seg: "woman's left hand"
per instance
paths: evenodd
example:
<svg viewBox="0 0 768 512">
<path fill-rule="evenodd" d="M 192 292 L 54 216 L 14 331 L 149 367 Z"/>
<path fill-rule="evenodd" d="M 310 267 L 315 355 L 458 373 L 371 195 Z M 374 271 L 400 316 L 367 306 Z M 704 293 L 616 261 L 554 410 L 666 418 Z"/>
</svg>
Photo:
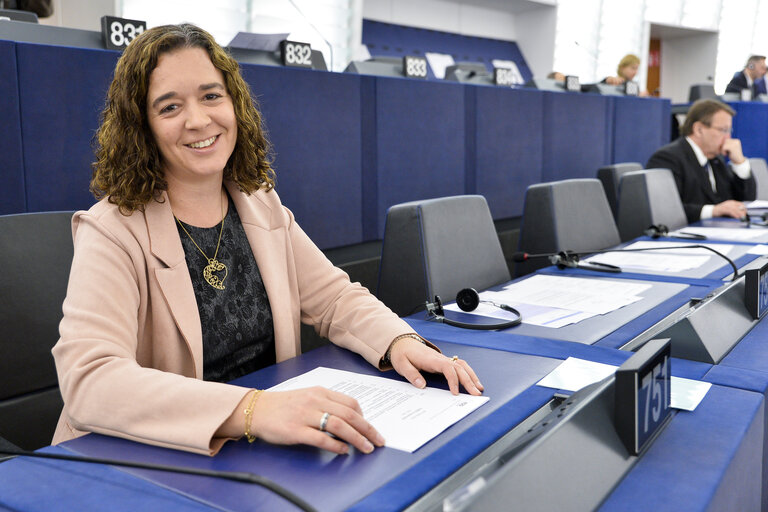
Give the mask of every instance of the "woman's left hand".
<svg viewBox="0 0 768 512">
<path fill-rule="evenodd" d="M 427 385 L 419 370 L 435 373 L 441 373 L 445 376 L 451 393 L 455 395 L 459 394 L 459 384 L 471 395 L 481 395 L 484 388 L 474 371 L 468 363 L 461 359 L 448 357 L 412 338 L 404 338 L 395 342 L 390 353 L 390 360 L 394 369 L 416 387 L 423 388 Z"/>
</svg>

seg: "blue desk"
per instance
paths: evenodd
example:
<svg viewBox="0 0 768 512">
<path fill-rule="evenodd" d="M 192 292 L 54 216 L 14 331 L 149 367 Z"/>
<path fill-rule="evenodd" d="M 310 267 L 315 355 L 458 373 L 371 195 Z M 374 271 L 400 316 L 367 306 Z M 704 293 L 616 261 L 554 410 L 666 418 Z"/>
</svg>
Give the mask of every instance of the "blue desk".
<svg viewBox="0 0 768 512">
<path fill-rule="evenodd" d="M 490 402 L 412 454 L 384 448 L 369 455 L 338 456 L 309 447 L 280 447 L 258 442 L 251 445 L 244 441 L 227 444 L 220 454 L 210 458 L 92 434 L 45 451 L 63 451 L 212 469 L 251 471 L 267 476 L 296 493 L 321 510 L 389 511 L 402 510 L 451 474 L 549 400 L 553 390 L 532 385 L 557 365 L 560 360 L 440 343 L 444 351 L 469 359 L 482 376 Z M 763 397 L 757 393 L 715 385 L 697 410 L 689 413 L 680 412 L 609 497 L 601 509 L 607 510 L 655 510 L 656 498 L 675 505 L 667 510 L 697 511 L 722 509 L 721 505 L 744 505 L 738 510 L 758 510 L 754 503 L 759 500 L 761 446 L 763 434 Z M 82 510 L 107 506 L 111 510 L 206 510 L 208 506 L 227 510 L 295 510 L 288 503 L 257 486 L 190 476 L 54 462 L 17 459 L 0 464 L 0 505 L 17 510 Z M 325 347 L 240 379 L 240 383 L 265 387 L 320 364 L 368 373 L 376 372 L 358 357 L 335 347 Z M 552 463 L 572 463 L 565 453 L 563 459 Z M 658 493 L 644 492 L 652 484 Z"/>
<path fill-rule="evenodd" d="M 212 458 L 139 444 L 120 439 L 91 435 L 60 445 L 70 451 L 91 455 L 205 468 L 255 472 L 273 480 L 297 494 L 321 510 L 341 510 L 353 507 L 362 510 L 400 510 L 428 491 L 551 399 L 554 390 L 533 386 L 537 381 L 559 364 L 559 360 L 442 343 L 443 350 L 470 360 L 482 374 L 491 401 L 412 454 L 387 448 L 376 450 L 372 455 L 362 455 L 353 451 L 349 456 L 339 456 L 306 446 L 286 447 L 257 442 L 249 445 L 245 440 L 227 444 L 218 455 Z M 259 487 L 224 481 L 212 481 L 189 476 L 135 471 L 143 478 L 203 502 L 234 510 L 293 510 L 284 501 Z M 379 373 L 359 357 L 333 346 L 327 346 L 247 376 L 237 381 L 245 385 L 267 387 L 321 365 L 371 374 Z M 12 491 L 10 475 L 20 475 L 22 460 L 0 464 L 0 498 Z M 40 497 L 28 496 L 29 503 L 35 504 Z M 429 385 L 443 385 L 442 381 L 433 379 Z M 398 378 L 393 371 L 381 375 Z M 88 492 L 95 495 L 100 490 L 94 487 Z M 502 367 L 504 371 L 493 370 Z"/>
</svg>

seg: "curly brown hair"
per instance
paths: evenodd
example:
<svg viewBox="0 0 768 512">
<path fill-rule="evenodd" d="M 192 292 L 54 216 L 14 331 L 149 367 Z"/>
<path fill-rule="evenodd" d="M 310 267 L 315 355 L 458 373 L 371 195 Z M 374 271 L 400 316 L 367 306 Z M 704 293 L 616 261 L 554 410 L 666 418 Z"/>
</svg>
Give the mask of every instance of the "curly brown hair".
<svg viewBox="0 0 768 512">
<path fill-rule="evenodd" d="M 227 90 L 232 99 L 237 125 L 237 138 L 234 150 L 224 169 L 224 178 L 235 182 L 242 191 L 249 194 L 263 187 L 268 191 L 274 187 L 274 172 L 271 166 L 271 147 L 262 128 L 261 116 L 249 87 L 240 74 L 238 63 L 205 31 L 191 24 L 157 26 L 146 31 L 130 43 L 117 63 L 96 137 L 96 159 L 90 189 L 97 199 L 107 196 L 109 201 L 119 206 L 121 212 L 127 215 L 136 210 L 142 210 L 151 199 L 159 200 L 159 192 L 167 189 L 159 151 L 149 126 L 147 111 L 147 98 L 150 76 L 162 54 L 183 48 L 202 48 L 207 52 L 214 66 L 223 73 Z"/>
</svg>

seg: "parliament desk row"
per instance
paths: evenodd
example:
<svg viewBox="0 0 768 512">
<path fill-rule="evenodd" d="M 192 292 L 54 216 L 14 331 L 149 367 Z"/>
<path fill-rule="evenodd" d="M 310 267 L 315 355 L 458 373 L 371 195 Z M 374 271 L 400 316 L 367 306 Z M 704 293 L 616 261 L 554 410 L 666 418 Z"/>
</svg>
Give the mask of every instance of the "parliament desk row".
<svg viewBox="0 0 768 512">
<path fill-rule="evenodd" d="M 531 184 L 568 178 L 594 177 L 597 168 L 616 161 L 646 161 L 654 150 L 669 140 L 669 100 L 564 93 L 368 76 L 246 64 L 240 66 L 263 112 L 265 126 L 273 144 L 278 193 L 311 238 L 323 249 L 382 239 L 386 208 L 394 204 L 424 198 L 473 193 L 484 194 L 496 220 L 521 216 L 525 190 Z M 0 190 L 0 214 L 89 208 L 93 201 L 88 189 L 93 159 L 93 139 L 118 52 L 3 40 L 3 26 L 0 22 L 0 110 L 3 120 L 0 160 L 5 185 Z"/>
<path fill-rule="evenodd" d="M 412 454 L 384 447 L 367 456 L 352 451 L 349 456 L 338 456 L 309 447 L 287 447 L 241 441 L 228 444 L 212 458 L 92 434 L 42 451 L 75 454 L 220 470 L 248 471 L 266 476 L 307 501 L 318 510 L 396 511 L 401 510 L 443 510 L 443 500 L 510 448 L 512 435 L 523 436 L 529 416 L 543 409 L 548 412 L 555 390 L 535 384 L 560 363 L 559 359 L 438 342 L 443 351 L 469 360 L 483 379 L 489 402 Z M 584 451 L 580 442 L 561 448 L 545 467 L 527 469 L 511 458 L 509 480 L 479 495 L 487 501 L 495 490 L 516 489 L 512 498 L 473 510 L 500 510 L 504 509 L 537 510 L 697 510 L 759 510 L 764 401 L 760 393 L 715 384 L 695 412 L 679 411 L 647 451 L 637 458 L 615 446 L 615 433 L 584 433 L 623 465 L 625 472 L 611 475 L 612 479 L 597 478 L 601 471 L 597 450 Z M 17 458 L 0 464 L 0 507 L 16 510 L 98 510 L 107 505 L 112 510 L 297 510 L 293 505 L 258 486 L 201 477 L 55 461 Z M 236 383 L 264 388 L 321 365 L 375 375 L 377 371 L 356 355 L 328 345 L 243 378 Z M 439 380 L 430 379 L 429 385 L 445 387 Z M 565 439 L 578 440 L 577 430 Z M 391 371 L 383 375 L 398 378 Z"/>
<path fill-rule="evenodd" d="M 470 362 L 482 378 L 491 401 L 412 454 L 384 448 L 367 457 L 356 453 L 342 458 L 309 447 L 281 447 L 260 443 L 228 443 L 219 455 L 210 458 L 94 435 L 43 450 L 223 470 L 253 471 L 273 479 L 321 510 L 443 510 L 443 502 L 508 453 L 535 426 L 550 419 L 549 411 L 559 408 L 559 392 L 535 384 L 568 356 L 620 366 L 632 353 L 619 349 L 620 341 L 639 337 L 696 297 L 703 297 L 720 288 L 729 271 L 723 267 L 700 278 L 622 273 L 621 278 L 642 279 L 654 285 L 639 309 L 613 312 L 580 332 L 593 338 L 571 339 L 566 336 L 525 331 L 525 325 L 499 332 L 468 331 L 429 321 L 416 315 L 406 319 L 418 332 L 437 343 L 446 354 L 456 354 Z M 672 375 L 712 382 L 713 386 L 694 412 L 679 411 L 646 451 L 636 458 L 610 444 L 616 433 L 604 422 L 565 417 L 556 454 L 534 464 L 527 445 L 500 468 L 494 484 L 476 496 L 486 503 L 475 510 L 502 503 L 525 510 L 538 505 L 549 509 L 592 510 L 760 510 L 765 501 L 766 421 L 765 396 L 768 389 L 768 375 L 761 363 L 768 355 L 761 345 L 766 326 L 761 321 L 718 365 L 672 358 Z M 120 496 L 116 509 L 136 509 L 137 505 L 164 509 L 293 510 L 291 505 L 258 487 L 155 472 L 87 467 L 73 463 L 17 459 L 0 464 L 0 505 L 15 510 L 46 510 L 97 507 L 112 496 Z M 335 347 L 327 346 L 245 377 L 235 383 L 264 388 L 321 365 L 372 374 L 377 372 L 358 357 Z M 598 278 L 596 273 L 546 268 L 540 274 L 561 273 L 574 277 Z M 605 478 L 608 459 L 621 467 Z M 743 255 L 740 264 L 753 265 L 760 262 Z M 430 379 L 429 385 L 445 387 L 439 379 Z M 498 495 L 500 490 L 515 493 L 511 498 Z M 44 493 L 34 492 L 45 481 Z M 548 445 L 534 445 L 541 452 Z"/>
</svg>

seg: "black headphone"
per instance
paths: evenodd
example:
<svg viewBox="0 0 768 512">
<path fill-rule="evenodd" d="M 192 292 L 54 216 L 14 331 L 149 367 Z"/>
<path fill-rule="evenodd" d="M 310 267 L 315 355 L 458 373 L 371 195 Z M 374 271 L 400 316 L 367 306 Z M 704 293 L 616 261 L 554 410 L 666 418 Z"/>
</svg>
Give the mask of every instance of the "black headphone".
<svg viewBox="0 0 768 512">
<path fill-rule="evenodd" d="M 449 325 L 462 328 L 477 330 L 491 330 L 504 329 L 515 326 L 521 323 L 522 319 L 522 315 L 514 308 L 505 304 L 498 304 L 491 301 L 480 300 L 478 292 L 472 288 L 465 288 L 458 292 L 456 299 L 456 303 L 462 311 L 472 311 L 476 309 L 480 302 L 488 303 L 506 311 L 513 313 L 518 316 L 514 320 L 490 323 L 481 321 L 470 323 L 446 318 L 440 297 L 436 295 L 433 302 L 427 302 L 426 307 L 428 315 L 437 321 Z"/>
</svg>

